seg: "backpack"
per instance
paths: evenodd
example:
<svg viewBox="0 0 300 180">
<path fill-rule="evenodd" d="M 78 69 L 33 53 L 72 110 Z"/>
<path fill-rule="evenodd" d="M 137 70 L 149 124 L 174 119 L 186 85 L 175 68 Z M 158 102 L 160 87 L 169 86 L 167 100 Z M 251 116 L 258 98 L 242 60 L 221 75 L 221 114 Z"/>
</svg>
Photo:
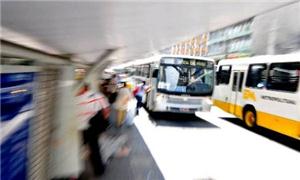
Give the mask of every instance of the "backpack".
<svg viewBox="0 0 300 180">
<path fill-rule="evenodd" d="M 133 95 L 136 96 L 140 89 L 140 87 L 136 87 L 133 92 Z"/>
</svg>

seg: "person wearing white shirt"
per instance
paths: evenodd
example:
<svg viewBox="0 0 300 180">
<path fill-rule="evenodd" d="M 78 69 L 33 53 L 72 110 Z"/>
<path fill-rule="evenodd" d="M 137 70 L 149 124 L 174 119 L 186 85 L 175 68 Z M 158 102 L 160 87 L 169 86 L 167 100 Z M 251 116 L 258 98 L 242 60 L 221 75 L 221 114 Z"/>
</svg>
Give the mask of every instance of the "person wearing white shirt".
<svg viewBox="0 0 300 180">
<path fill-rule="evenodd" d="M 89 87 L 86 83 L 83 88 L 85 89 L 77 98 L 77 104 L 79 109 L 77 116 L 79 121 L 79 125 L 78 130 L 82 132 L 82 137 L 84 146 L 88 147 L 90 154 L 90 160 L 93 166 L 94 172 L 96 176 L 101 175 L 104 173 L 105 166 L 104 166 L 100 152 L 100 147 L 98 142 L 98 138 L 100 134 L 106 127 L 100 127 L 101 125 L 104 126 L 105 122 L 108 121 L 109 111 L 109 104 L 107 100 L 103 94 L 95 92 L 89 91 Z"/>
</svg>

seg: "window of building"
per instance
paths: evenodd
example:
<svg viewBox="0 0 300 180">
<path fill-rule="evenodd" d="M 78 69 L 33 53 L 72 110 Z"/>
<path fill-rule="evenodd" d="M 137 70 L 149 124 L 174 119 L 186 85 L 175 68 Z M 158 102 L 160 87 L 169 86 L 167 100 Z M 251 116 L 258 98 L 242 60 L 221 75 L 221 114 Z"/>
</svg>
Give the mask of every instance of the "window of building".
<svg viewBox="0 0 300 180">
<path fill-rule="evenodd" d="M 269 75 L 267 83 L 267 89 L 274 90 L 285 91 L 292 92 L 296 92 L 298 88 L 299 79 L 300 73 L 300 62 L 290 62 L 286 63 L 274 63 L 270 65 Z"/>
<path fill-rule="evenodd" d="M 220 84 L 229 84 L 230 77 L 231 71 L 231 66 L 227 65 L 222 65 L 224 66 L 220 66 L 219 71 L 217 73 L 217 85 Z"/>
<path fill-rule="evenodd" d="M 246 86 L 249 87 L 256 88 L 260 89 L 264 87 L 266 83 L 267 67 L 267 65 L 265 64 L 254 64 L 249 66 L 247 78 L 246 82 Z"/>
</svg>

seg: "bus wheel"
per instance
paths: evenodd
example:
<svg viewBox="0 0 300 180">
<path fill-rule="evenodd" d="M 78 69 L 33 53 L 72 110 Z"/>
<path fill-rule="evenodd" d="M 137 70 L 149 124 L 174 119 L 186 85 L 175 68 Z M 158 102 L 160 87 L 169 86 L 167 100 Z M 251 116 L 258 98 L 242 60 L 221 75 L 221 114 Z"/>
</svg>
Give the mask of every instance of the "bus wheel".
<svg viewBox="0 0 300 180">
<path fill-rule="evenodd" d="M 247 127 L 252 128 L 256 126 L 256 114 L 254 110 L 246 110 L 245 114 L 244 115 L 244 121 Z"/>
</svg>

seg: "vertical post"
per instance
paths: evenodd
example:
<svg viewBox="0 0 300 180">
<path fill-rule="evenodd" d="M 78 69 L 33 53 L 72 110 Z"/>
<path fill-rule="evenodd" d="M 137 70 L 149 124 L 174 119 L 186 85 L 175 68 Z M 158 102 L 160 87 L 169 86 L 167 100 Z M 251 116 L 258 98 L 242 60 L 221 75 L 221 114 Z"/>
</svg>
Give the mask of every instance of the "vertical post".
<svg viewBox="0 0 300 180">
<path fill-rule="evenodd" d="M 74 67 L 72 66 L 64 66 L 60 68 L 61 75 L 58 83 L 57 90 L 57 96 L 55 107 L 55 115 L 53 119 L 53 125 L 51 149 L 50 156 L 49 179 L 60 177 L 78 177 L 82 169 L 81 161 L 80 156 L 80 140 L 77 128 L 75 98 L 73 92 L 72 94 L 74 84 L 75 86 Z"/>
</svg>

